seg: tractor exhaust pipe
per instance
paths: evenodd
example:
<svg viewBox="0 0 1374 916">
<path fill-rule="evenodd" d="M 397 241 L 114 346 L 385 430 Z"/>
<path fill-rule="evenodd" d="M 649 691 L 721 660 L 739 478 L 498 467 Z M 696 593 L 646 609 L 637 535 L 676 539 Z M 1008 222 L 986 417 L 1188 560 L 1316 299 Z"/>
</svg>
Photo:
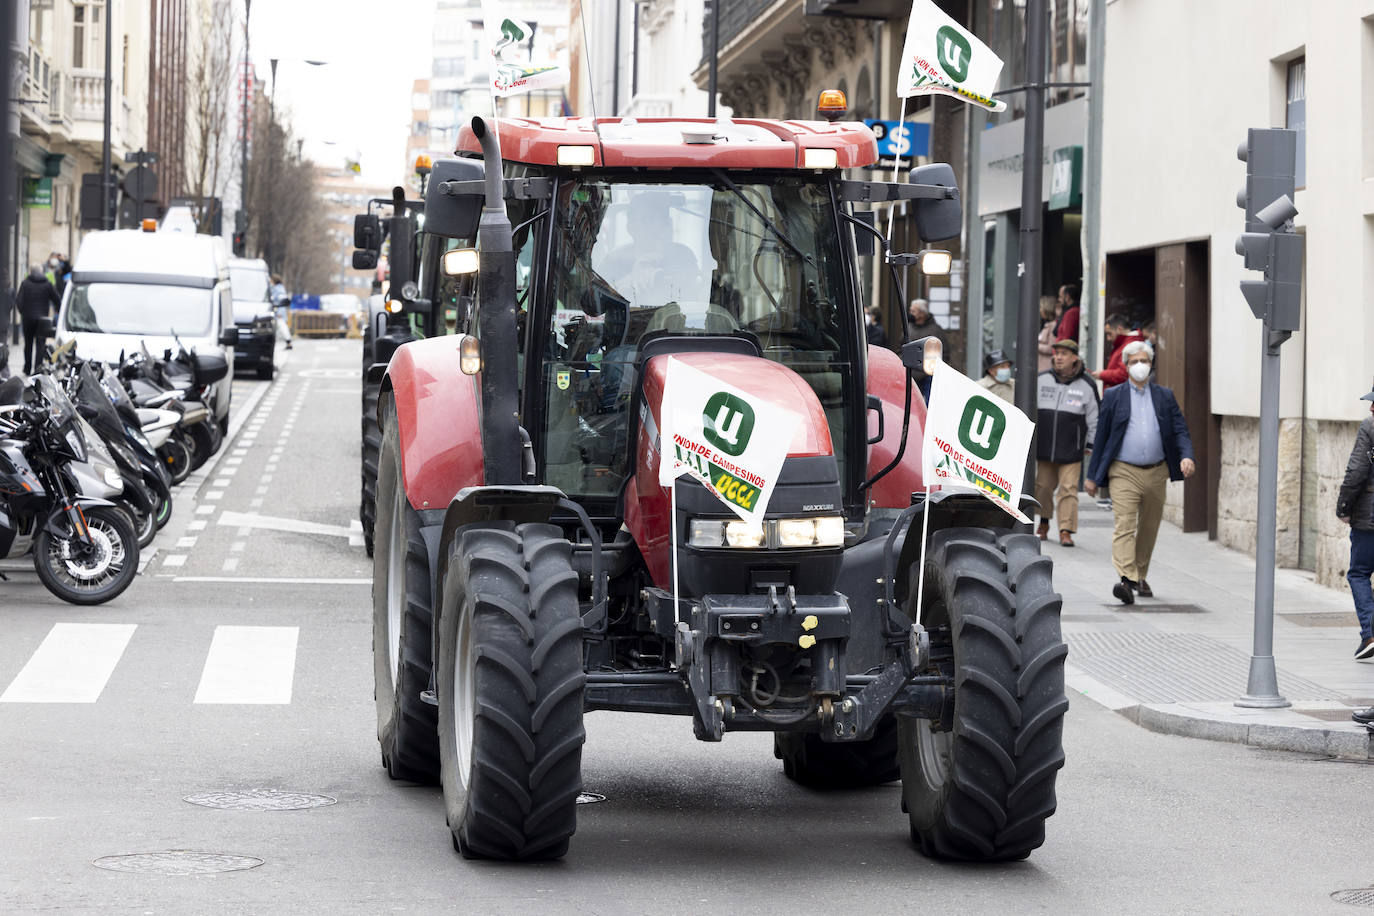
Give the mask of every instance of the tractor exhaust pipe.
<svg viewBox="0 0 1374 916">
<path fill-rule="evenodd" d="M 482 416 L 482 444 L 486 485 L 520 485 L 523 462 L 518 399 L 518 319 L 516 301 L 516 267 L 511 226 L 504 201 L 504 172 L 498 135 L 479 117 L 472 118 L 471 127 L 482 148 L 484 162 L 485 200 L 479 223 L 481 304 L 479 308 Z"/>
</svg>

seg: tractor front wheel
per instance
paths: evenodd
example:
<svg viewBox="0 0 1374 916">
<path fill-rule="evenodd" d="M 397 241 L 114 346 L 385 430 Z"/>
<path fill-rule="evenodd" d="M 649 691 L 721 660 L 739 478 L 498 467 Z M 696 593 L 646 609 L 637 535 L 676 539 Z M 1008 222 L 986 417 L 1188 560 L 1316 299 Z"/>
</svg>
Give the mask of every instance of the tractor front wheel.
<svg viewBox="0 0 1374 916">
<path fill-rule="evenodd" d="M 937 722 L 899 716 L 899 758 L 912 836 L 927 856 L 956 860 L 995 861 L 1022 859 L 1044 842 L 1046 821 L 1056 809 L 1055 780 L 1064 762 L 1061 725 L 1068 706 L 1064 686 L 1065 645 L 1060 630 L 1061 597 L 1052 590 L 1052 561 L 1042 556 L 1035 536 L 964 528 L 935 532 L 927 550 L 923 623 L 931 633 L 932 656 L 944 675 L 952 676 L 955 690 L 952 727 L 943 731 Z M 916 569 L 911 570 L 909 595 L 916 598 Z"/>
<path fill-rule="evenodd" d="M 581 791 L 580 760 L 584 741 L 582 639 L 577 576 L 571 564 L 571 546 L 554 525 L 499 523 L 466 531 L 450 546 L 443 577 L 437 674 L 441 779 L 447 818 L 455 846 L 465 857 L 513 860 L 550 859 L 564 856 L 576 827 L 576 800 Z"/>
</svg>

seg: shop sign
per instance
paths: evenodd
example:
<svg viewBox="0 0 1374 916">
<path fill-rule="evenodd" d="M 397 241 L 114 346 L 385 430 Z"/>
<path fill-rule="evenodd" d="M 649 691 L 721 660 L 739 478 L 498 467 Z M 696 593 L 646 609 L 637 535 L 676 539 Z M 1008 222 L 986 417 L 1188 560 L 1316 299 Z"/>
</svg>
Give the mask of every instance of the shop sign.
<svg viewBox="0 0 1374 916">
<path fill-rule="evenodd" d="M 878 142 L 877 148 L 880 159 L 910 159 L 920 156 L 928 156 L 930 145 L 930 124 L 922 122 L 900 122 L 893 120 L 865 119 L 864 123 L 872 130 Z"/>
<path fill-rule="evenodd" d="M 1048 206 L 1048 210 L 1060 210 L 1080 207 L 1082 198 L 1081 179 L 1082 169 L 1082 146 L 1075 145 L 1054 150 L 1052 158 L 1051 185 Z"/>
<path fill-rule="evenodd" d="M 21 206 L 25 208 L 38 209 L 52 209 L 52 179 L 48 177 L 37 178 L 37 177 L 22 179 Z"/>
</svg>

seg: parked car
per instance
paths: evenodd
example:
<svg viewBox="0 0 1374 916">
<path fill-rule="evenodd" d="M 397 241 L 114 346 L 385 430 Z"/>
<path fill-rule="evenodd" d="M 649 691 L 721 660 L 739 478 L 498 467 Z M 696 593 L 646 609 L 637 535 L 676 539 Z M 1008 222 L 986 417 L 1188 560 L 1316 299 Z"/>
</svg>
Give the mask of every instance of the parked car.
<svg viewBox="0 0 1374 916">
<path fill-rule="evenodd" d="M 234 350 L 239 368 L 254 368 L 259 379 L 272 379 L 275 371 L 276 320 L 269 295 L 270 285 L 270 273 L 265 260 L 230 258 L 229 269 L 232 292 L 234 320 L 237 336 Z"/>
</svg>

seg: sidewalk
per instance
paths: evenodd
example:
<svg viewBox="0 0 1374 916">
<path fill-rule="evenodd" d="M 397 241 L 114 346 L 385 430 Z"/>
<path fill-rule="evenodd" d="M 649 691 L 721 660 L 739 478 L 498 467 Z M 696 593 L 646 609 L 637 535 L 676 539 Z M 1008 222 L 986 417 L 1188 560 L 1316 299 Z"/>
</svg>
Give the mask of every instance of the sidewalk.
<svg viewBox="0 0 1374 916">
<path fill-rule="evenodd" d="M 1162 525 L 1148 578 L 1156 597 L 1125 606 L 1110 595 L 1116 577 L 1111 562 L 1112 513 L 1080 493 L 1080 519 L 1075 548 L 1059 547 L 1055 525 L 1042 551 L 1055 560 L 1055 586 L 1063 596 L 1063 632 L 1070 649 L 1067 670 L 1068 690 L 1101 704 L 1154 731 L 1287 750 L 1362 759 L 1374 758 L 1370 732 L 1350 720 L 1351 709 L 1374 704 L 1374 663 L 1353 660 L 1359 631 L 1349 594 L 1317 585 L 1309 573 L 1284 569 L 1276 570 L 1274 644 L 1280 694 L 1293 704 L 1285 709 L 1242 709 L 1233 704 L 1246 690 L 1253 631 L 1254 560 L 1207 540 L 1206 533 L 1185 534 L 1168 523 Z"/>
</svg>

